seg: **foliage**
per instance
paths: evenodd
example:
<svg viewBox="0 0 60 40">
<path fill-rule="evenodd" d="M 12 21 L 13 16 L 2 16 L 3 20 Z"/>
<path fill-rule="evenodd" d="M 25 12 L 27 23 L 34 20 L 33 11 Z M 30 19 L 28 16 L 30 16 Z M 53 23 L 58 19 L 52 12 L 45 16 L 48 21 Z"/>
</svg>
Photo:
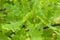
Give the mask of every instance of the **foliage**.
<svg viewBox="0 0 60 40">
<path fill-rule="evenodd" d="M 60 40 L 60 26 L 59 26 L 60 24 L 60 0 L 0 0 L 0 40 Z M 59 25 L 55 26 L 53 26 L 57 24 L 59 24 Z"/>
</svg>

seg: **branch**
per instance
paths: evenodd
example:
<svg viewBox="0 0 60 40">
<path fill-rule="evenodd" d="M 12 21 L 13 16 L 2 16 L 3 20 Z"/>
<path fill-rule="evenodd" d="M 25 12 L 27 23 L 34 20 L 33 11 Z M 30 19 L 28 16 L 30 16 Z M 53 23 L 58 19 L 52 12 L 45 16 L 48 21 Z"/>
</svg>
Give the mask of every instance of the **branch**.
<svg viewBox="0 0 60 40">
<path fill-rule="evenodd" d="M 50 26 L 57 27 L 55 26 L 60 26 L 60 24 L 54 24 Z M 50 27 L 46 26 L 42 29 L 46 29 Z"/>
</svg>

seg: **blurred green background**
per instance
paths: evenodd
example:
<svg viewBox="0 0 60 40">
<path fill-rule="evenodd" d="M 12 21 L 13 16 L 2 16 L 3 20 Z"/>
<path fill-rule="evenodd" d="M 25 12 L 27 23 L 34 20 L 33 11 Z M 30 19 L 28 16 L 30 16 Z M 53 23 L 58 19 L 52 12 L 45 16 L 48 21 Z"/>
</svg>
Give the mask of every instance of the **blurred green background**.
<svg viewBox="0 0 60 40">
<path fill-rule="evenodd" d="M 0 0 L 0 40 L 60 40 L 60 0 Z"/>
</svg>

